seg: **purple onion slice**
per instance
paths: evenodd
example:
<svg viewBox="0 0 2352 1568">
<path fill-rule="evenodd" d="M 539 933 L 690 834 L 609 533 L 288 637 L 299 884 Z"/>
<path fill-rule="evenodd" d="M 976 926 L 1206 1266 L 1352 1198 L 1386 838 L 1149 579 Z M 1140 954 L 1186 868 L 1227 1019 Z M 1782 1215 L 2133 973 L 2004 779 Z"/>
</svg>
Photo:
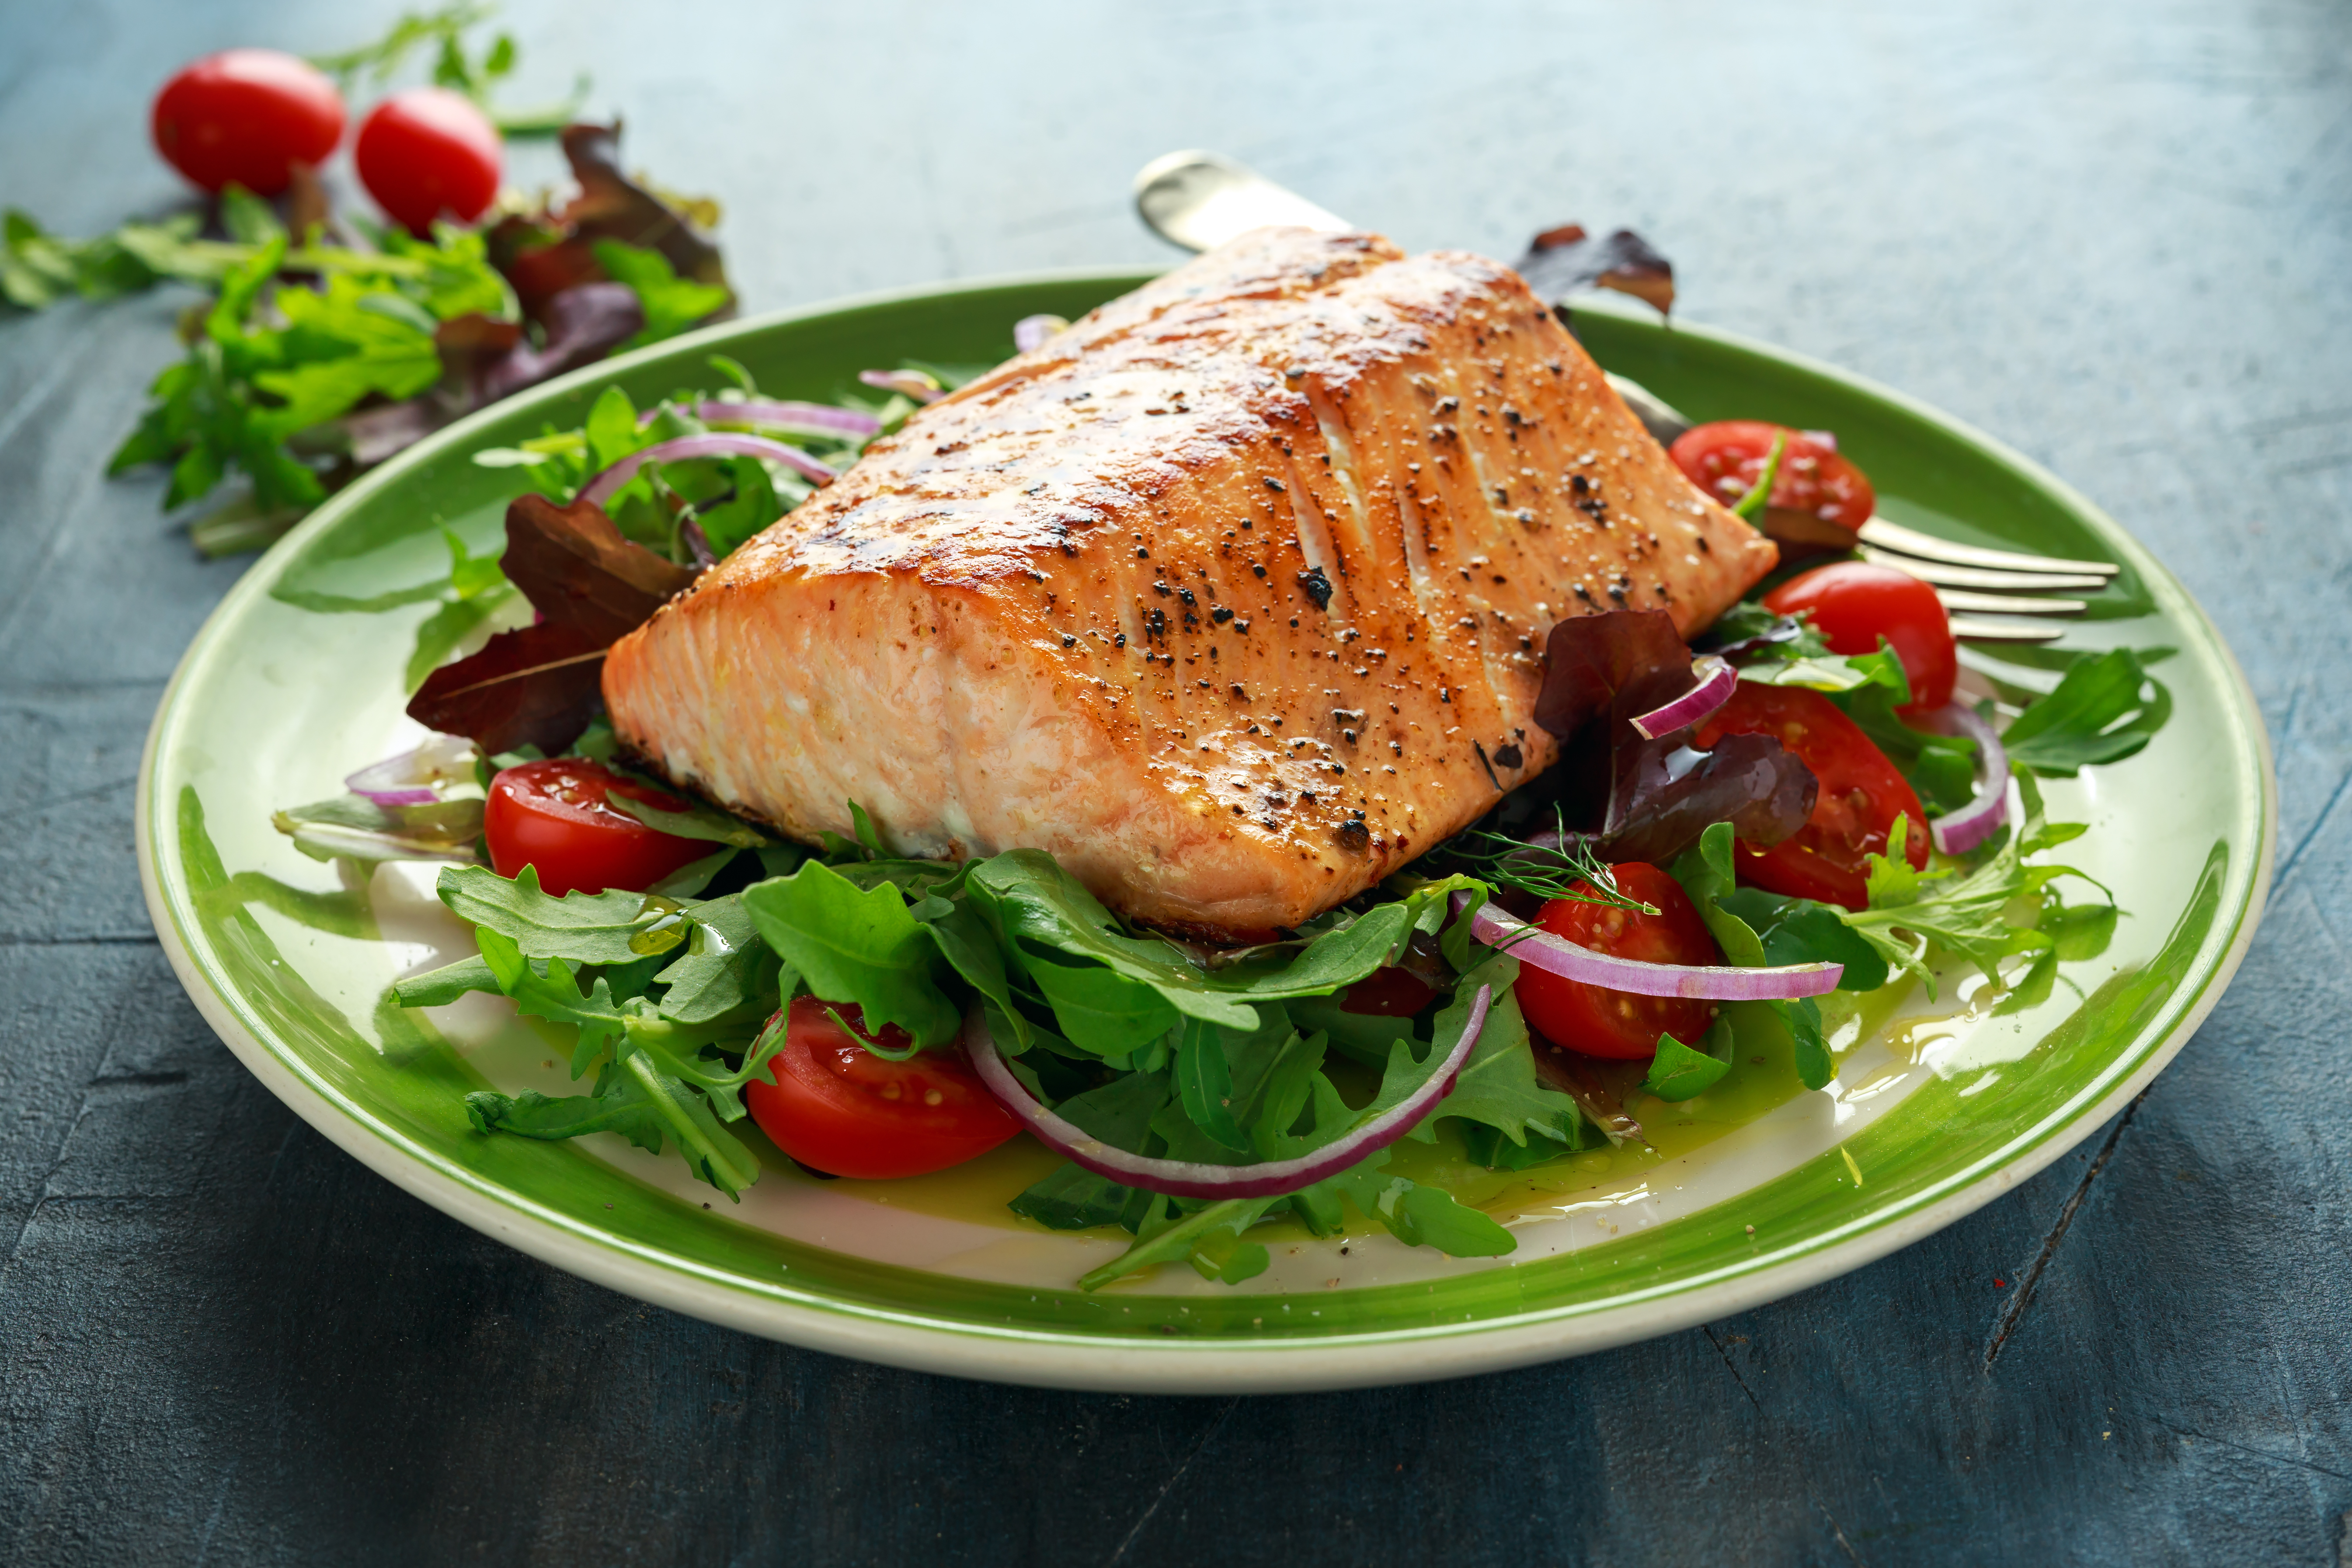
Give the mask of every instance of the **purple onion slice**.
<svg viewBox="0 0 2352 1568">
<path fill-rule="evenodd" d="M 866 370 L 859 373 L 859 380 L 865 384 L 903 395 L 923 404 L 932 403 L 946 395 L 945 390 L 936 379 L 926 373 L 911 370 Z"/>
<path fill-rule="evenodd" d="M 732 423 L 825 437 L 866 437 L 880 431 L 880 420 L 858 410 L 802 401 L 749 398 L 702 400 L 691 405 L 695 416 L 708 423 Z M 660 410 L 654 408 L 640 414 L 638 423 L 641 428 L 652 422 Z"/>
<path fill-rule="evenodd" d="M 1448 1094 L 1476 1046 L 1491 1008 L 1491 986 L 1479 987 L 1459 1041 L 1429 1079 L 1404 1100 L 1329 1144 L 1292 1159 L 1232 1166 L 1150 1158 L 1110 1146 L 1051 1111 L 1031 1095 L 1003 1062 L 977 1004 L 968 1016 L 962 1038 L 976 1069 L 992 1094 L 1042 1142 L 1083 1168 L 1124 1185 L 1180 1197 L 1218 1199 L 1275 1196 L 1295 1192 L 1349 1168 L 1412 1131 Z"/>
<path fill-rule="evenodd" d="M 1963 703 L 1957 700 L 1926 717 L 1927 726 L 1946 734 L 1958 735 L 1974 741 L 1979 749 L 1978 790 L 1968 805 L 1929 823 L 1935 847 L 1947 855 L 1959 855 L 1976 847 L 2007 821 L 2010 771 L 2005 749 L 1990 724 Z"/>
<path fill-rule="evenodd" d="M 626 456 L 589 480 L 579 496 L 601 506 L 648 461 L 667 462 L 721 456 L 751 456 L 781 462 L 818 483 L 830 482 L 836 471 L 796 447 L 765 437 L 745 434 L 716 432 L 678 437 L 659 443 Z"/>
<path fill-rule="evenodd" d="M 1725 659 L 1711 654 L 1694 658 L 1691 668 L 1696 682 L 1688 692 L 1655 710 L 1630 720 L 1633 727 L 1644 740 L 1654 740 L 1705 720 L 1729 700 L 1738 684 L 1737 671 Z"/>
<path fill-rule="evenodd" d="M 446 782 L 472 779 L 478 751 L 471 741 L 460 736 L 436 733 L 410 751 L 383 760 L 346 777 L 345 787 L 384 809 L 433 804 L 440 799 L 438 786 Z"/>
<path fill-rule="evenodd" d="M 1520 921 L 1489 902 L 1481 907 L 1472 924 L 1473 937 L 1528 964 L 1569 980 L 1635 994 L 1718 1000 L 1783 1000 L 1824 994 L 1835 989 L 1843 974 L 1842 963 L 1823 963 L 1755 968 L 1721 965 L 1674 965 L 1615 957 L 1566 941 Z M 1454 896 L 1456 913 L 1468 902 L 1466 893 Z"/>
</svg>

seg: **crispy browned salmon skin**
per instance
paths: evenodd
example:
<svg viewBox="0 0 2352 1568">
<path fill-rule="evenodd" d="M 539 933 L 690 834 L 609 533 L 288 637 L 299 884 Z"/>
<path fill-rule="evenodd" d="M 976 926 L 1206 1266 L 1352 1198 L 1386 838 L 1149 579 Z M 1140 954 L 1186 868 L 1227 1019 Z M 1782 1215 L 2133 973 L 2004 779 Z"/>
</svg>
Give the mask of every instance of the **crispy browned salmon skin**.
<svg viewBox="0 0 2352 1568">
<path fill-rule="evenodd" d="M 1235 937 L 1297 924 L 1435 846 L 1555 759 L 1556 742 L 1530 723 L 1547 630 L 1559 618 L 1620 605 L 1668 610 L 1685 635 L 1704 626 L 1775 564 L 1775 546 L 1685 481 L 1541 301 L 1508 268 L 1462 251 L 1407 258 L 1380 237 L 1267 228 L 1244 237 L 1119 300 L 913 417 L 828 488 L 730 557 L 611 650 L 604 692 L 621 740 L 673 780 L 801 839 L 849 831 L 855 800 L 898 852 L 962 858 L 1027 846 L 1046 850 L 1118 911 L 1171 928 Z"/>
</svg>

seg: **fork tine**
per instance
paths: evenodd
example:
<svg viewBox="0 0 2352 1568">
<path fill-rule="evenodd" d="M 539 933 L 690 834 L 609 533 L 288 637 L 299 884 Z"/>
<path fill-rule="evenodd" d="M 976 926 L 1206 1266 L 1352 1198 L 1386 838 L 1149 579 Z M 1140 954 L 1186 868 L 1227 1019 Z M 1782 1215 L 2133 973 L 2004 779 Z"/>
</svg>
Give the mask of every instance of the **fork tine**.
<svg viewBox="0 0 2352 1568">
<path fill-rule="evenodd" d="M 2117 564 L 2103 562 L 2047 557 L 1958 544 L 1874 516 L 1858 531 L 1861 542 L 1928 560 L 1957 565 L 2011 571 L 2074 573 L 2112 577 L 2121 570 Z"/>
<path fill-rule="evenodd" d="M 2053 616 L 2080 616 L 2088 607 L 2084 600 L 2044 597 L 2027 597 L 1987 594 L 1960 589 L 1939 588 L 1936 591 L 1948 611 L 2006 615 Z"/>
<path fill-rule="evenodd" d="M 2063 635 L 2063 628 L 2046 624 L 1983 621 L 1962 616 L 1952 616 L 1950 619 L 1950 628 L 1955 637 L 1961 640 L 1986 642 L 2020 642 L 2044 643 L 2056 640 Z"/>
<path fill-rule="evenodd" d="M 2008 571 L 1922 560 L 1865 544 L 1858 552 L 1864 560 L 1895 567 L 1938 586 L 2014 590 L 2103 589 L 2111 579 L 2100 574 L 2040 571 Z"/>
</svg>

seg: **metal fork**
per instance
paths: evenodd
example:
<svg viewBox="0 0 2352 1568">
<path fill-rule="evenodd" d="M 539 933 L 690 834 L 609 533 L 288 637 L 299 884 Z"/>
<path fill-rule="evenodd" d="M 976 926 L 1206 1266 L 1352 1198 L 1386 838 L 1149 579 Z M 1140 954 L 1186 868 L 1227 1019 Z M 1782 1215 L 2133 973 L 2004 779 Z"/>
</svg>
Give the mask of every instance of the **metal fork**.
<svg viewBox="0 0 2352 1568">
<path fill-rule="evenodd" d="M 2106 587 L 2121 568 L 2113 563 L 2049 557 L 1956 543 L 1874 516 L 1860 527 L 1854 553 L 1863 559 L 1905 571 L 1932 584 L 1947 608 L 1955 637 L 1978 642 L 2040 643 L 2057 639 L 2063 632 L 2049 620 L 2082 615 L 2088 606 L 2081 598 L 2045 596 L 2059 590 L 2093 591 Z M 1170 153 L 1148 164 L 1135 176 L 1134 195 L 1139 216 L 1156 234 L 1186 250 L 1203 251 L 1255 226 L 1283 224 L 1328 230 L 1348 229 L 1344 220 L 1231 159 L 1202 150 Z M 1695 423 L 1633 381 L 1611 373 L 1607 379 L 1656 438 L 1666 445 Z M 2030 617 L 2008 620 L 1980 620 L 1983 616 Z"/>
</svg>

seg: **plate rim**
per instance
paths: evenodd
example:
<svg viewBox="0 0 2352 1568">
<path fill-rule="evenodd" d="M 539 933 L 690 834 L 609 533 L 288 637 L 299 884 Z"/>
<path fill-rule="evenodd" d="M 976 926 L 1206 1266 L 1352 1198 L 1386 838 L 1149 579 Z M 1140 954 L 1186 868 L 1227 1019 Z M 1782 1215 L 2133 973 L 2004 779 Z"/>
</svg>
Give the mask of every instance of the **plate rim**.
<svg viewBox="0 0 2352 1568">
<path fill-rule="evenodd" d="M 2172 597 L 2226 672 L 2258 774 L 2259 847 L 2231 940 L 2182 1007 L 2176 993 L 2161 1038 L 2132 1071 L 2014 1154 L 1927 1203 L 1855 1221 L 1853 1233 L 1728 1277 L 1684 1286 L 1670 1296 L 1523 1314 L 1459 1326 L 1340 1331 L 1322 1339 L 1141 1342 L 1033 1329 L 923 1320 L 852 1303 L 789 1297 L 645 1244 L 591 1230 L 525 1194 L 457 1170 L 360 1106 L 335 1100 L 306 1071 L 257 1036 L 194 958 L 159 870 L 153 793 L 160 746 L 191 672 L 250 598 L 267 592 L 257 560 L 205 618 L 162 692 L 142 751 L 133 830 L 144 901 L 167 959 L 201 1015 L 248 1070 L 311 1127 L 377 1174 L 467 1226 L 546 1263 L 618 1292 L 740 1331 L 908 1370 L 1037 1386 L 1148 1394 L 1308 1392 L 1466 1376 L 1595 1352 L 1720 1319 L 1842 1276 L 1947 1226 L 2039 1173 L 2116 1115 L 2168 1066 L 2220 1002 L 2265 914 L 2278 834 L 2277 780 L 2267 728 L 2236 656 L 2195 597 L 2116 521 L 2040 463 L 1962 420 L 1869 378 L 1737 332 L 1675 321 L 1674 331 L 1836 382 L 1968 442 L 2015 469 L 2090 521 L 2161 598 Z M 579 369 L 532 390 L 551 399 L 658 359 L 801 321 L 884 305 L 1055 283 L 1139 284 L 1158 269 L 1124 267 L 1045 269 L 861 293 L 731 321 Z M 289 557 L 363 500 L 513 410 L 497 404 L 450 425 L 358 480 L 270 548 Z M 1639 311 L 1579 301 L 1577 310 L 1641 319 Z"/>
</svg>

